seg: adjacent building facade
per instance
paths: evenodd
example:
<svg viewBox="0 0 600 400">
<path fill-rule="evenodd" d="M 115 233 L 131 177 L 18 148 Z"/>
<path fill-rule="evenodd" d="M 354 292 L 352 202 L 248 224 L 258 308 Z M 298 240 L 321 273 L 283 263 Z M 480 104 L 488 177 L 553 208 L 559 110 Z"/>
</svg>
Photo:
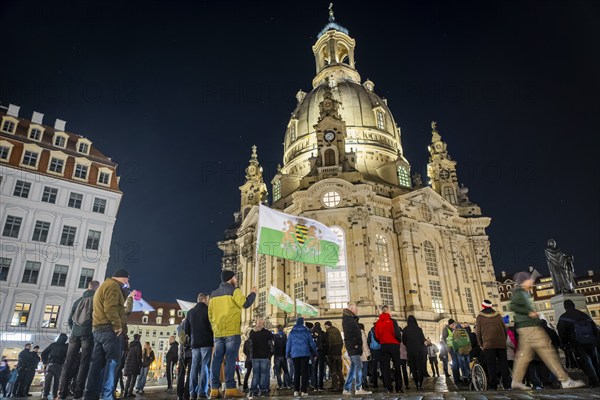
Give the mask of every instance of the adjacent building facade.
<svg viewBox="0 0 600 400">
<path fill-rule="evenodd" d="M 218 245 L 223 252 L 222 268 L 237 270 L 242 291 L 247 292 L 255 285 L 260 289 L 254 307 L 243 312 L 243 325 L 247 329 L 257 315 L 265 315 L 271 324 L 288 322 L 293 317 L 268 304 L 268 289 L 272 285 L 318 308 L 320 315 L 313 320 L 337 320 L 348 301 L 358 302 L 362 321 L 367 325 L 376 319 L 381 305 L 389 305 L 395 318 L 404 321 L 408 315 L 415 315 L 428 337 L 437 338 L 448 318 L 473 322 L 484 299 L 500 304 L 486 229 L 491 222 L 467 196 L 467 189 L 459 184 L 456 161 L 452 159 L 436 124 L 432 122 L 427 171 L 429 182 L 425 185 L 418 174 L 411 175 L 411 166 L 401 144 L 401 131 L 386 100 L 375 93 L 373 81 L 362 80 L 355 66 L 355 40 L 331 17 L 312 48 L 316 63 L 316 72 L 310 92 L 299 91 L 296 95 L 297 104 L 288 123 L 284 136 L 283 164 L 271 181 L 272 195 L 270 199 L 255 146 L 252 151 L 244 183 L 240 188 L 241 200 L 234 222 Z M 255 256 L 257 213 L 259 203 L 270 203 L 272 208 L 317 220 L 330 227 L 342 240 L 338 269 L 306 264 L 267 256 Z"/>
<path fill-rule="evenodd" d="M 65 122 L 57 119 L 54 126 L 44 125 L 43 114 L 35 112 L 30 120 L 19 116 L 19 107 L 12 105 L 0 110 L 0 347 L 9 356 L 26 342 L 33 342 L 43 347 L 54 339 L 59 332 L 68 331 L 67 321 L 72 303 L 82 294 L 91 280 L 104 280 L 114 224 L 122 195 L 118 185 L 117 164 L 99 151 L 90 139 L 65 130 Z"/>
<path fill-rule="evenodd" d="M 600 275 L 595 274 L 593 270 L 589 270 L 586 275 L 575 278 L 575 292 L 584 295 L 586 299 L 587 310 L 582 310 L 588 313 L 597 325 L 600 325 Z M 543 276 L 538 278 L 531 290 L 534 302 L 534 307 L 541 317 L 556 326 L 559 316 L 555 315 L 555 312 L 551 306 L 550 300 L 555 294 L 552 278 L 549 276 Z M 512 293 L 515 283 L 506 272 L 502 271 L 498 277 L 496 283 L 500 297 L 502 312 L 509 315 L 512 321 L 512 316 L 509 305 Z M 534 270 L 531 266 L 529 270 Z"/>
</svg>

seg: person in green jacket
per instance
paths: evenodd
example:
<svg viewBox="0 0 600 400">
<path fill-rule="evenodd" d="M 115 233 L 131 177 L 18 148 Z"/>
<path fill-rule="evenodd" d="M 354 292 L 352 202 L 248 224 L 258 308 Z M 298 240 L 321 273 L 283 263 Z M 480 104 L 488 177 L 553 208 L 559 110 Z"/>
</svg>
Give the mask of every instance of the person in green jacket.
<svg viewBox="0 0 600 400">
<path fill-rule="evenodd" d="M 514 314 L 514 321 L 519 337 L 517 353 L 518 357 L 515 362 L 511 385 L 513 389 L 526 390 L 532 389 L 522 383 L 528 366 L 536 353 L 561 383 L 563 389 L 577 388 L 585 386 L 585 382 L 571 379 L 563 368 L 547 334 L 541 326 L 538 314 L 533 308 L 532 298 L 529 292 L 535 282 L 529 272 L 520 272 L 514 275 L 515 286 L 509 307 Z"/>
</svg>

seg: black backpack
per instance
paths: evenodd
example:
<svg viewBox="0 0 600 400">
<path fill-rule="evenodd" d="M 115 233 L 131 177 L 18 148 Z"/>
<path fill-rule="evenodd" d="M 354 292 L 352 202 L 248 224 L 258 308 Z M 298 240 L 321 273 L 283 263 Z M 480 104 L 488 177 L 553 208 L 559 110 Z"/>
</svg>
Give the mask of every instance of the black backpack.
<svg viewBox="0 0 600 400">
<path fill-rule="evenodd" d="M 89 325 L 92 321 L 93 309 L 93 297 L 85 297 L 80 300 L 73 312 L 72 319 L 73 323 L 79 326 Z"/>
<path fill-rule="evenodd" d="M 575 341 L 580 344 L 596 344 L 596 328 L 592 319 L 584 319 L 579 321 L 575 321 L 571 319 L 564 318 L 564 320 L 573 324 L 575 335 Z"/>
</svg>

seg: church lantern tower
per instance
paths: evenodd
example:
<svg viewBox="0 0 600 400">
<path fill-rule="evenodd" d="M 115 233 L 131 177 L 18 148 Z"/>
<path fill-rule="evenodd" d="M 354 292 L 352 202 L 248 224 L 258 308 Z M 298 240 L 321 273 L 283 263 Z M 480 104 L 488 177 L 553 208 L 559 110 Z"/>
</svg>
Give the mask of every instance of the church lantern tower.
<svg viewBox="0 0 600 400">
<path fill-rule="evenodd" d="M 246 167 L 245 183 L 239 187 L 241 197 L 240 208 L 242 218 L 245 218 L 252 206 L 258 205 L 267 201 L 267 190 L 266 185 L 263 180 L 263 170 L 258 161 L 257 152 L 257 148 L 254 144 L 252 147 L 252 153 L 247 169 Z"/>
</svg>

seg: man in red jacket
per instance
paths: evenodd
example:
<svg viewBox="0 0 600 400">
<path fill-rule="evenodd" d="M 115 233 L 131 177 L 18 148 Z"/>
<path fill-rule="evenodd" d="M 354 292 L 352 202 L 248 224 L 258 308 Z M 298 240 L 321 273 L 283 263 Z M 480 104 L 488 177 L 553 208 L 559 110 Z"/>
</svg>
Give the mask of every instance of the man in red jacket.
<svg viewBox="0 0 600 400">
<path fill-rule="evenodd" d="M 383 311 L 375 325 L 374 331 L 376 340 L 381 344 L 381 367 L 384 385 L 390 394 L 394 392 L 391 381 L 390 360 L 392 361 L 395 373 L 395 391 L 398 393 L 405 393 L 402 389 L 400 350 L 401 336 L 402 332 L 395 320 L 391 318 L 388 306 L 382 308 Z"/>
</svg>

